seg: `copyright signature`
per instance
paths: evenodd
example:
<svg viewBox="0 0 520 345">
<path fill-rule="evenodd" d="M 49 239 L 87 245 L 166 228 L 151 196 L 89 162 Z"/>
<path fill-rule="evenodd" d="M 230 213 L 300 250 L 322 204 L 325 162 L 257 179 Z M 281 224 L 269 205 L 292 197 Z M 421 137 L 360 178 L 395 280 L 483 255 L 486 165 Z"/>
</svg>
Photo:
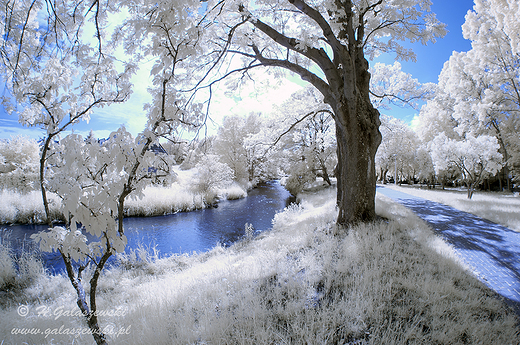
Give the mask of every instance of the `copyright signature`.
<svg viewBox="0 0 520 345">
<path fill-rule="evenodd" d="M 29 307 L 26 305 L 21 305 L 17 307 L 17 312 L 19 316 L 26 317 L 29 313 Z"/>
</svg>

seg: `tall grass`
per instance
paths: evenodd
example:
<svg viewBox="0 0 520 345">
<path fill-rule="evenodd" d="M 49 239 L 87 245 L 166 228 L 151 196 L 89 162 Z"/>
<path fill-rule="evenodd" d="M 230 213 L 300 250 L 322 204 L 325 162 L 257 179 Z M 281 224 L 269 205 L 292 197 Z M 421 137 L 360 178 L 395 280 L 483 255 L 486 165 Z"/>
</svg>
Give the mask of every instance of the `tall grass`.
<svg viewBox="0 0 520 345">
<path fill-rule="evenodd" d="M 182 211 L 191 211 L 204 208 L 215 199 L 236 199 L 246 197 L 248 193 L 239 186 L 235 184 L 231 185 L 226 188 L 219 191 L 217 195 L 210 197 L 193 189 L 188 185 L 182 185 L 175 183 L 169 187 L 155 186 L 150 186 L 145 189 L 143 195 L 139 198 L 129 198 L 126 203 L 127 213 L 128 216 L 152 216 L 169 214 Z"/>
<path fill-rule="evenodd" d="M 0 224 L 15 223 L 44 223 L 46 218 L 42 199 L 41 192 L 37 191 L 32 191 L 25 193 L 16 192 L 12 190 L 0 190 Z M 61 200 L 54 194 L 48 193 L 51 215 L 55 219 L 64 219 L 59 210 L 61 206 Z"/>
<path fill-rule="evenodd" d="M 24 299 L 24 295 L 25 291 L 33 286 L 37 280 L 46 275 L 42 259 L 39 254 L 39 251 L 35 248 L 35 244 L 31 242 L 25 242 L 20 246 L 25 249 L 20 252 L 15 252 L 11 245 L 13 241 L 10 237 L 9 231 L 4 230 L 0 230 L 0 306 L 4 307 L 8 307 L 13 305 Z"/>
<path fill-rule="evenodd" d="M 438 239 L 429 228 L 409 211 L 387 199 L 377 199 L 378 213 L 388 220 L 353 227 L 346 232 L 337 231 L 335 224 L 336 213 L 333 188 L 318 193 L 304 196 L 300 206 L 291 206 L 275 217 L 272 231 L 262 233 L 254 239 L 244 240 L 229 248 L 218 247 L 209 252 L 195 255 L 177 255 L 161 259 L 142 250 L 120 257 L 120 265 L 105 272 L 99 284 L 98 310 L 120 311 L 117 316 L 104 316 L 99 319 L 102 327 L 108 325 L 124 334 L 109 337 L 114 344 L 425 344 L 518 344 L 519 332 L 517 316 L 487 288 L 464 270 L 450 248 Z M 63 276 L 43 276 L 39 282 L 26 289 L 23 303 L 29 307 L 29 316 L 20 316 L 16 306 L 4 307 L 0 314 L 0 334 L 7 343 L 93 343 L 90 335 L 53 334 L 48 337 L 11 334 L 14 327 L 62 329 L 85 327 L 82 317 L 48 317 L 36 313 L 42 306 L 51 310 L 76 310 L 74 292 Z"/>
<path fill-rule="evenodd" d="M 482 192 L 476 191 L 471 200 L 467 198 L 467 192 L 454 190 L 429 190 L 408 186 L 385 185 L 385 187 L 394 189 L 416 196 L 444 204 L 489 220 L 507 227 L 520 233 L 520 197 L 514 195 L 510 193 Z"/>
<path fill-rule="evenodd" d="M 169 187 L 157 186 L 150 186 L 145 189 L 141 198 L 129 198 L 126 202 L 126 216 L 152 216 L 168 214 L 184 211 L 190 211 L 206 207 L 209 203 L 213 203 L 213 198 L 222 199 L 237 199 L 247 197 L 247 192 L 236 183 L 218 191 L 215 196 L 209 197 L 193 189 L 188 185 L 182 185 L 175 183 Z M 24 224 L 45 223 L 45 213 L 40 192 L 34 191 L 27 193 L 21 193 L 10 190 L 2 190 L 0 193 L 0 224 Z M 49 193 L 51 205 L 51 212 L 53 219 L 62 220 L 66 218 L 60 213 L 61 201 L 56 195 Z"/>
</svg>

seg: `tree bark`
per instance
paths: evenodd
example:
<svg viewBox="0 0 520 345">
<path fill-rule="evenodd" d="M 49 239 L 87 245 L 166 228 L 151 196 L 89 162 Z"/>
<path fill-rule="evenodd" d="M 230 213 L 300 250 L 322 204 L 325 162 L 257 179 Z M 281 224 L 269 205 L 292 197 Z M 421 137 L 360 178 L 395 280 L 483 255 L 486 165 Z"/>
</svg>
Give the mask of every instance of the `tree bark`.
<svg viewBox="0 0 520 345">
<path fill-rule="evenodd" d="M 85 267 L 80 267 L 77 274 L 74 273 L 73 266 L 71 259 L 61 251 L 59 251 L 64 261 L 68 277 L 76 291 L 77 297 L 77 304 L 81 312 L 85 317 L 90 330 L 95 340 L 97 345 L 106 345 L 106 337 L 105 335 L 99 326 L 97 318 L 95 300 L 95 293 L 97 286 L 97 281 L 99 274 L 93 276 L 97 277 L 91 279 L 90 298 L 91 306 L 89 307 L 86 301 L 86 294 L 82 283 L 81 274 Z M 103 265 L 111 255 L 110 251 L 103 256 Z M 93 279 L 95 284 L 92 287 Z"/>
<path fill-rule="evenodd" d="M 330 103 L 335 113 L 338 164 L 337 189 L 337 203 L 339 210 L 337 221 L 338 225 L 344 227 L 362 222 L 367 222 L 375 220 L 375 205 L 376 183 L 375 156 L 382 139 L 379 129 L 380 124 L 379 111 L 373 107 L 369 95 L 370 74 L 368 71 L 369 65 L 363 54 L 362 49 L 354 49 L 351 55 L 351 65 L 342 73 L 343 87 L 339 88 L 340 93 L 334 92 L 334 99 L 340 101 Z M 349 78 L 355 80 L 349 82 Z"/>
<path fill-rule="evenodd" d="M 381 140 L 381 135 L 379 131 L 379 112 L 373 108 L 370 102 L 360 96 L 358 100 L 358 106 L 355 114 L 349 114 L 346 106 L 335 111 L 336 121 L 337 153 L 338 157 L 337 174 L 337 203 L 339 210 L 337 221 L 338 225 L 344 226 L 351 225 L 361 222 L 371 221 L 375 219 L 375 200 L 376 186 L 375 155 Z"/>
<path fill-rule="evenodd" d="M 42 197 L 47 225 L 51 228 L 53 227 L 53 220 L 50 213 L 49 200 L 48 202 L 47 190 L 45 186 L 45 174 L 47 158 L 47 154 L 49 150 L 53 137 L 57 134 L 51 134 L 47 136 L 44 142 L 40 156 L 39 175 L 40 189 Z"/>
</svg>

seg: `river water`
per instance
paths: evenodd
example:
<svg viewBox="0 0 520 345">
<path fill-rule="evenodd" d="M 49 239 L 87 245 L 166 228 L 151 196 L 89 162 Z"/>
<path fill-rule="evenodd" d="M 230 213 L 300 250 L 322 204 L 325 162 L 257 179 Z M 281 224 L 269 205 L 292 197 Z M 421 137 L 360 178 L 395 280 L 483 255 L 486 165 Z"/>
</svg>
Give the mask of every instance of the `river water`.
<svg viewBox="0 0 520 345">
<path fill-rule="evenodd" d="M 128 244 L 126 250 L 134 249 L 141 245 L 147 248 L 155 247 L 160 256 L 176 253 L 204 252 L 213 248 L 219 243 L 225 246 L 229 245 L 243 237 L 246 223 L 252 224 L 256 232 L 271 229 L 273 216 L 294 200 L 288 191 L 283 188 L 278 181 L 270 181 L 251 190 L 246 198 L 237 200 L 226 200 L 219 202 L 217 207 L 188 212 L 180 212 L 172 215 L 149 217 L 130 217 L 124 219 L 125 233 L 128 239 Z M 3 230 L 8 232 L 9 239 L 18 251 L 23 244 L 30 249 L 30 235 L 39 231 L 46 229 L 46 225 L 15 225 L 13 226 L 0 226 Z M 58 271 L 64 268 L 61 258 L 57 253 L 44 254 L 44 260 L 47 267 L 53 271 Z"/>
</svg>

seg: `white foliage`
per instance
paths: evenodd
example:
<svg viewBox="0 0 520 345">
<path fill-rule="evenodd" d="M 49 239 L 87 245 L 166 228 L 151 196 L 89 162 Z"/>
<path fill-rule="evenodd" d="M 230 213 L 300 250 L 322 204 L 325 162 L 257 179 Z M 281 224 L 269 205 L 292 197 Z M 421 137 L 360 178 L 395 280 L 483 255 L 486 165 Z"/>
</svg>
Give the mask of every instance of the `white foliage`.
<svg viewBox="0 0 520 345">
<path fill-rule="evenodd" d="M 45 232 L 41 232 L 31 235 L 31 238 L 40 245 L 40 249 L 47 252 L 60 251 L 66 255 L 70 255 L 72 259 L 77 261 L 85 259 L 89 253 L 86 236 L 82 234 L 80 230 L 70 230 L 61 226 L 56 226 Z"/>
<path fill-rule="evenodd" d="M 227 164 L 220 162 L 218 155 L 204 155 L 196 165 L 197 173 L 196 173 L 194 182 L 198 191 L 206 194 L 211 197 L 211 194 L 216 194 L 218 189 L 221 189 L 231 184 L 233 181 L 234 176 L 233 171 Z"/>
<path fill-rule="evenodd" d="M 497 28 L 502 30 L 507 35 L 511 41 L 511 45 L 513 53 L 520 54 L 520 23 L 518 19 L 520 15 L 520 3 L 515 0 L 488 0 L 490 9 L 497 22 Z M 476 0 L 477 5 L 485 6 L 485 3 Z"/>
<path fill-rule="evenodd" d="M 15 190 L 23 192 L 29 192 L 38 188 L 39 176 L 39 147 L 37 141 L 21 136 L 17 136 L 7 140 L 0 140 L 0 189 Z"/>
<path fill-rule="evenodd" d="M 419 146 L 419 141 L 415 132 L 403 121 L 393 117 L 385 115 L 380 115 L 381 123 L 380 129 L 382 136 L 382 141 L 376 154 L 376 168 L 381 170 L 383 173 L 388 172 L 395 178 L 395 169 L 397 168 L 400 175 L 404 177 L 412 177 L 417 171 L 415 164 L 419 162 L 417 155 L 417 151 Z M 387 178 L 382 176 L 384 180 Z M 422 158 L 427 159 L 427 157 Z"/>
<path fill-rule="evenodd" d="M 448 138 L 443 132 L 434 138 L 431 145 L 431 153 L 436 172 L 439 173 L 440 171 L 455 167 L 461 172 L 467 182 L 472 185 L 479 182 L 485 173 L 494 174 L 501 168 L 502 155 L 498 152 L 499 146 L 495 137 L 484 135 L 477 137 L 469 135 L 461 141 Z"/>
<path fill-rule="evenodd" d="M 421 109 L 420 120 L 418 131 L 422 140 L 430 143 L 438 133 L 444 133 L 450 139 L 464 141 L 464 138 L 477 137 L 484 135 L 496 137 L 503 159 L 504 169 L 514 172 L 519 161 L 520 138 L 517 134 L 520 128 L 520 95 L 518 91 L 520 83 L 520 55 L 516 52 L 515 43 L 519 34 L 508 31 L 505 26 L 517 25 L 518 4 L 513 4 L 509 1 L 476 0 L 472 11 L 468 11 L 463 28 L 464 37 L 472 41 L 472 49 L 467 52 L 454 52 L 441 71 L 437 90 L 434 98 Z"/>
<path fill-rule="evenodd" d="M 370 83 L 371 97 L 372 102 L 376 108 L 383 109 L 389 109 L 391 104 L 400 105 L 398 106 L 408 105 L 417 109 L 417 100 L 427 99 L 433 96 L 436 85 L 431 83 L 422 84 L 410 74 L 406 73 L 401 70 L 401 64 L 397 61 L 392 65 L 388 65 L 381 63 L 377 63 L 371 67 L 370 71 L 371 75 Z"/>
</svg>

